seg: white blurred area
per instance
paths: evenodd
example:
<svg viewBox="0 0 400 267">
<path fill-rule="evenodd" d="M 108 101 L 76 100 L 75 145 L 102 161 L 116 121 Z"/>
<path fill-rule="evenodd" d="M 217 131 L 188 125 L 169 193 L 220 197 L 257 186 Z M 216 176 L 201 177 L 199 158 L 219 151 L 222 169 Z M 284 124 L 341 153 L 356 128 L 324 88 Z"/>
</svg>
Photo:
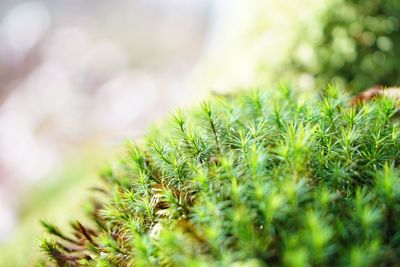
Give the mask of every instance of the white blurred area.
<svg viewBox="0 0 400 267">
<path fill-rule="evenodd" d="M 162 117 L 178 105 L 184 104 L 193 94 L 190 84 L 192 70 L 202 53 L 209 17 L 209 1 L 199 0 L 129 0 L 111 1 L 107 0 L 87 1 L 70 0 L 26 1 L 0 0 L 0 241 L 6 240 L 17 220 L 18 205 L 31 185 L 52 172 L 63 163 L 66 158 L 71 157 L 83 147 L 94 142 L 104 146 L 119 142 L 124 139 L 138 137 L 143 133 L 152 121 Z"/>
</svg>

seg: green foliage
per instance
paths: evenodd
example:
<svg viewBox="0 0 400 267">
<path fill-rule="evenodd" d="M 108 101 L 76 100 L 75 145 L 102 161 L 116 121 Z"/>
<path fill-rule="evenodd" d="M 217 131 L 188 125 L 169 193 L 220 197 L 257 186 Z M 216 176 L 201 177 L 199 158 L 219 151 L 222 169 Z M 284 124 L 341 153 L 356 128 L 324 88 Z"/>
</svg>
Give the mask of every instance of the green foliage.
<svg viewBox="0 0 400 267">
<path fill-rule="evenodd" d="M 291 59 L 288 63 L 288 67 L 284 69 L 284 74 L 288 72 L 288 69 L 293 71 L 295 77 L 299 77 L 299 73 L 305 73 L 313 75 L 316 79 L 318 86 L 322 86 L 327 82 L 333 81 L 342 84 L 356 92 L 378 84 L 388 86 L 400 84 L 399 71 L 400 46 L 396 45 L 400 42 L 400 2 L 396 0 L 390 0 L 386 1 L 378 0 L 363 1 L 359 0 L 332 0 L 327 2 L 330 6 L 322 15 L 318 13 L 318 19 L 314 20 L 311 24 L 307 24 L 299 36 L 299 40 L 293 47 Z"/>
<path fill-rule="evenodd" d="M 330 86 L 319 101 L 311 103 L 300 102 L 286 87 L 269 94 L 259 91 L 235 96 L 221 97 L 210 103 L 204 103 L 199 110 L 186 114 L 180 110 L 172 116 L 172 126 L 149 135 L 142 144 L 128 144 L 128 154 L 114 165 L 104 170 L 102 177 L 108 182 L 108 199 L 91 211 L 92 225 L 73 222 L 74 236 L 65 235 L 48 222 L 42 223 L 53 237 L 53 242 L 47 239 L 42 242 L 42 248 L 55 264 L 70 266 L 266 266 L 395 266 L 400 260 L 400 187 L 398 166 L 400 158 L 400 127 L 396 118 L 397 106 L 392 99 L 382 99 L 358 107 L 350 106 L 348 98 Z"/>
</svg>

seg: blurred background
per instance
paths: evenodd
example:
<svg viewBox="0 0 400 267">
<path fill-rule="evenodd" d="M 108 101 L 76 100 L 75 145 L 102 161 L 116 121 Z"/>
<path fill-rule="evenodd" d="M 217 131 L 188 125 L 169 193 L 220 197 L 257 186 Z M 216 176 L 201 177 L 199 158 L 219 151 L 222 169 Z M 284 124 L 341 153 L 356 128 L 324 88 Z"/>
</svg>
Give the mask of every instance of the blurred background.
<svg viewBox="0 0 400 267">
<path fill-rule="evenodd" d="M 39 219 L 46 218 L 59 225 L 66 225 L 72 217 L 76 218 L 90 193 L 88 189 L 95 183 L 99 168 L 120 152 L 124 139 L 139 139 L 151 124 L 163 119 L 178 106 L 189 107 L 212 92 L 224 93 L 239 89 L 258 88 L 268 89 L 281 82 L 287 83 L 308 96 L 318 94 L 330 81 L 354 94 L 376 84 L 389 86 L 400 84 L 400 70 L 400 0 L 326 0 L 128 0 L 109 1 L 51 0 L 0 0 L 0 266 L 26 266 L 37 257 L 40 230 Z"/>
<path fill-rule="evenodd" d="M 70 215 L 83 203 L 91 180 L 96 177 L 96 170 L 110 158 L 125 139 L 137 138 L 145 132 L 150 123 L 167 116 L 176 106 L 186 105 L 188 99 L 193 99 L 190 81 L 194 66 L 202 53 L 210 19 L 210 6 L 207 1 L 193 0 L 166 0 L 160 1 L 152 0 L 90 1 L 68 0 L 29 1 L 1 0 L 0 5 L 0 245 L 3 249 L 0 255 L 0 266 L 26 266 L 37 247 L 40 232 L 39 219 L 47 218 L 53 221 L 66 223 Z"/>
</svg>

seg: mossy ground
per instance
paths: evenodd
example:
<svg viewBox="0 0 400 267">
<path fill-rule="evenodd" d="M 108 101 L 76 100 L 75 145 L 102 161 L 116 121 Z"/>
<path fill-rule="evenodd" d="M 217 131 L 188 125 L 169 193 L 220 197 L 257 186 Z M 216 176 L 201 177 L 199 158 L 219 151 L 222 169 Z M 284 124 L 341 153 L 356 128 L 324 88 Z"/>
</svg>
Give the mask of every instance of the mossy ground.
<svg viewBox="0 0 400 267">
<path fill-rule="evenodd" d="M 400 130 L 397 117 L 397 106 L 394 100 L 385 98 L 359 106 L 351 106 L 349 98 L 331 86 L 313 101 L 303 101 L 288 88 L 282 87 L 275 90 L 259 91 L 216 98 L 192 112 L 179 111 L 173 114 L 171 124 L 150 133 L 142 142 L 128 145 L 128 153 L 102 172 L 102 177 L 108 184 L 103 190 L 108 200 L 96 204 L 90 213 L 91 223 L 72 222 L 73 235 L 60 231 L 48 222 L 43 224 L 54 238 L 42 240 L 42 248 L 57 265 L 120 266 L 265 266 L 269 265 L 302 266 L 395 266 L 400 260 L 400 226 L 397 219 L 400 214 L 400 188 L 398 166 L 400 155 Z"/>
</svg>

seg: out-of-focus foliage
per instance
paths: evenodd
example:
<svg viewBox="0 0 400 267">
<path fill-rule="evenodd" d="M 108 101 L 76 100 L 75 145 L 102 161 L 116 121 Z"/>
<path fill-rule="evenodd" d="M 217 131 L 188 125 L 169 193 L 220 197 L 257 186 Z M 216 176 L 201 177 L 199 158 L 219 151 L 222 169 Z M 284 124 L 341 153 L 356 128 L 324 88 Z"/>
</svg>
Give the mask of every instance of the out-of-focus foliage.
<svg viewBox="0 0 400 267">
<path fill-rule="evenodd" d="M 205 62 L 203 71 L 200 77 L 202 86 L 211 86 L 213 90 L 229 90 L 233 87 L 248 88 L 253 86 L 273 84 L 282 80 L 291 82 L 302 90 L 320 89 L 329 82 L 333 82 L 342 87 L 346 87 L 355 93 L 377 84 L 388 86 L 396 85 L 400 83 L 400 10 L 400 2 L 396 0 L 373 0 L 369 1 L 353 0 L 303 0 L 299 1 L 285 0 L 280 1 L 268 0 L 249 1 L 237 0 L 233 8 L 221 7 L 221 13 L 228 12 L 217 23 L 214 40 L 215 46 L 210 48 L 209 57 Z"/>
<path fill-rule="evenodd" d="M 105 191 L 109 196 L 108 200 L 91 212 L 92 223 L 72 222 L 73 234 L 63 232 L 49 222 L 42 222 L 52 238 L 44 239 L 41 246 L 51 260 L 61 266 L 300 266 L 396 266 L 400 260 L 400 189 L 398 164 L 400 160 L 400 131 L 396 103 L 390 99 L 383 99 L 358 107 L 350 106 L 348 99 L 331 87 L 321 101 L 307 103 L 300 101 L 286 87 L 269 94 L 258 92 L 224 98 L 203 105 L 200 111 L 185 114 L 181 110 L 173 116 L 173 126 L 147 137 L 146 143 L 128 146 L 128 154 L 115 165 L 105 169 L 102 176 L 110 185 Z"/>
<path fill-rule="evenodd" d="M 364 1 L 358 0 L 333 0 L 330 8 L 326 10 L 318 25 L 310 25 L 311 29 L 304 31 L 294 49 L 288 68 L 294 68 L 295 74 L 304 73 L 313 75 L 320 86 L 331 80 L 346 86 L 354 91 L 359 91 L 374 85 L 379 84 L 388 86 L 400 84 L 400 36 L 400 1 L 394 0 L 383 1 L 379 0 Z M 320 29 L 317 33 L 315 29 Z"/>
</svg>

